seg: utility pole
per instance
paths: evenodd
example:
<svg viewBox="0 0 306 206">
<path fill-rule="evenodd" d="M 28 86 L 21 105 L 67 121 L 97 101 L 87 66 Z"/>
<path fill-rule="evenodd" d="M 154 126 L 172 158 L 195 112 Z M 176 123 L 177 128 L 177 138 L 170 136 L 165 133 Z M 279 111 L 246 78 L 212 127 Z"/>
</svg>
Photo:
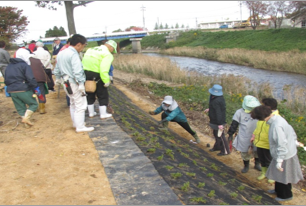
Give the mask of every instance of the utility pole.
<svg viewBox="0 0 306 206">
<path fill-rule="evenodd" d="M 144 15 L 145 7 L 142 5 L 141 9 L 143 13 L 143 28 L 145 31 L 145 20 Z"/>
</svg>

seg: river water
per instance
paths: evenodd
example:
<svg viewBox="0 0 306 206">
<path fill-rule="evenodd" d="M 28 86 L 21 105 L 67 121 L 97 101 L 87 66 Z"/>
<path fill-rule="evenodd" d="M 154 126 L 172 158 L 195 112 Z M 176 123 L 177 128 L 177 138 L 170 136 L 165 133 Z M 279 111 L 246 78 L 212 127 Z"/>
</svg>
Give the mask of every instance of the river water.
<svg viewBox="0 0 306 206">
<path fill-rule="evenodd" d="M 189 71 L 195 71 L 207 76 L 212 76 L 226 74 L 232 74 L 236 76 L 243 76 L 259 84 L 264 83 L 269 83 L 272 88 L 273 86 L 273 95 L 279 99 L 283 99 L 283 87 L 286 85 L 291 85 L 296 88 L 297 86 L 306 88 L 306 76 L 304 75 L 285 72 L 281 72 L 257 69 L 251 67 L 243 66 L 238 65 L 207 60 L 190 57 L 183 57 L 164 55 L 156 53 L 142 53 L 145 55 L 161 57 L 166 57 L 177 64 L 180 68 Z"/>
</svg>

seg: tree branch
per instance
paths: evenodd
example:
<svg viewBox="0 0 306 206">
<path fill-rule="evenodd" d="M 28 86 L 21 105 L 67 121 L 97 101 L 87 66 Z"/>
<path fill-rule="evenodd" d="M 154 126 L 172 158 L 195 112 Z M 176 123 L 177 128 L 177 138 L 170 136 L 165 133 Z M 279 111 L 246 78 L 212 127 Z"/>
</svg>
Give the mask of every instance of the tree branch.
<svg viewBox="0 0 306 206">
<path fill-rule="evenodd" d="M 95 1 L 83 1 L 85 2 L 80 2 L 76 4 L 73 4 L 73 8 L 80 6 L 85 6 L 86 4 L 94 2 Z"/>
</svg>

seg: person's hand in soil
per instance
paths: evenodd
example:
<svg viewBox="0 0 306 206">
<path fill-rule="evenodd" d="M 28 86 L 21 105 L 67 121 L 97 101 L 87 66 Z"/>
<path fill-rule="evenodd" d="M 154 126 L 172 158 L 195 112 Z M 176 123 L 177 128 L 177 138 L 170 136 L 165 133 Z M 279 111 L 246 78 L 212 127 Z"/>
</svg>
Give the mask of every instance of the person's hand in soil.
<svg viewBox="0 0 306 206">
<path fill-rule="evenodd" d="M 149 111 L 150 116 L 151 115 L 155 115 L 155 112 L 153 111 Z"/>
</svg>

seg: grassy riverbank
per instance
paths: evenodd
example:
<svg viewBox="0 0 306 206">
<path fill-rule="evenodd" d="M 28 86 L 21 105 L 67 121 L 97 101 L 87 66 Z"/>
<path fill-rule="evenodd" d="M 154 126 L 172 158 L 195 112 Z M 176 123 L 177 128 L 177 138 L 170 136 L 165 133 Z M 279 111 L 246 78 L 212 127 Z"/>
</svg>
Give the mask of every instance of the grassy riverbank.
<svg viewBox="0 0 306 206">
<path fill-rule="evenodd" d="M 175 87 L 170 87 L 163 84 L 158 84 L 153 82 L 147 85 L 143 85 L 148 91 L 161 98 L 166 95 L 172 95 L 187 111 L 195 111 L 198 113 L 202 113 L 208 106 L 209 95 L 208 90 L 213 84 L 218 83 L 224 86 L 224 95 L 227 106 L 227 123 L 230 124 L 232 117 L 237 109 L 241 108 L 241 104 L 245 95 L 249 94 L 255 96 L 260 100 L 264 97 L 272 97 L 271 87 L 267 84 L 259 85 L 252 87 L 250 81 L 246 78 L 242 78 L 231 75 L 225 75 L 218 77 L 209 77 L 195 73 L 190 73 L 182 70 L 174 63 L 167 58 L 154 57 L 137 54 L 132 55 L 117 55 L 113 63 L 114 67 L 118 70 L 130 73 L 140 74 L 144 74 L 158 80 L 162 80 L 179 84 Z M 305 119 L 306 115 L 306 109 L 304 101 L 299 101 L 299 99 L 293 99 L 291 92 L 285 92 L 286 101 L 279 102 L 279 111 L 294 128 L 300 141 L 306 144 L 306 123 Z M 305 152 L 299 150 L 300 159 L 306 164 L 306 157 Z M 256 90 L 251 88 L 259 88 Z"/>
</svg>

